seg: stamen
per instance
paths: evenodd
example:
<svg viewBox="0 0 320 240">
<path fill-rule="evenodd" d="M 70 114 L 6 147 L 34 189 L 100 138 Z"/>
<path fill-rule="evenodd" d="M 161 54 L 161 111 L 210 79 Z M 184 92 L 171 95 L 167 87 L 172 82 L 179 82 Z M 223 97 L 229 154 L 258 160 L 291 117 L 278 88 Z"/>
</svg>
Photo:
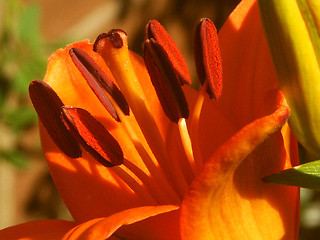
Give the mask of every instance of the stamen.
<svg viewBox="0 0 320 240">
<path fill-rule="evenodd" d="M 170 192 L 166 192 L 164 187 L 164 189 L 163 190 L 163 186 L 161 183 L 161 188 L 159 188 L 159 183 L 158 181 L 154 181 L 153 177 L 155 177 L 153 175 L 149 176 L 145 173 L 138 167 L 128 160 L 124 158 L 124 166 L 125 166 L 141 180 L 144 184 L 151 196 L 158 201 L 158 204 L 166 204 L 179 203 L 179 200 L 173 202 L 173 199 L 170 198 Z"/>
<path fill-rule="evenodd" d="M 54 142 L 65 155 L 72 158 L 76 158 L 81 157 L 82 152 L 80 146 L 60 117 L 61 115 L 61 108 L 63 104 L 60 98 L 48 84 L 43 81 L 36 80 L 31 82 L 29 86 L 29 92 L 30 98 L 35 109 L 41 122 Z"/>
<path fill-rule="evenodd" d="M 179 131 L 181 139 L 182 144 L 189 164 L 194 174 L 196 171 L 196 169 L 194 157 L 191 140 L 189 135 L 185 119 L 183 118 L 181 118 L 178 123 Z"/>
<path fill-rule="evenodd" d="M 149 39 L 154 39 L 155 42 L 160 45 L 163 50 L 167 55 L 167 59 L 172 65 L 174 70 L 180 81 L 181 85 L 186 84 L 191 84 L 191 77 L 186 63 L 181 53 L 176 44 L 164 28 L 159 22 L 155 20 L 150 20 L 146 27 L 145 40 Z"/>
<path fill-rule="evenodd" d="M 125 168 L 115 165 L 122 165 L 124 161 L 122 150 L 117 142 L 108 131 L 104 128 L 102 124 L 90 115 L 90 113 L 83 109 L 64 106 L 63 109 L 64 117 L 69 125 L 72 132 L 86 150 L 99 162 L 115 173 L 144 201 L 148 204 L 159 204 L 150 193 L 155 193 L 155 191 L 149 192 L 146 188 L 150 187 L 150 182 L 148 178 L 144 177 L 143 172 L 125 159 Z M 129 174 L 128 170 L 132 172 L 133 176 Z M 142 180 L 139 184 L 138 180 Z M 144 182 L 145 186 L 142 185 Z"/>
<path fill-rule="evenodd" d="M 175 168 L 169 160 L 165 147 L 164 141 L 147 102 L 130 60 L 126 34 L 120 30 L 111 30 L 109 33 L 100 35 L 97 39 L 94 45 L 94 50 L 100 54 L 105 60 L 117 82 L 121 90 L 124 94 L 133 113 L 148 143 L 162 170 L 165 174 L 168 180 L 179 194 L 182 197 L 188 188 L 188 185 L 184 177 L 180 168 Z"/>
<path fill-rule="evenodd" d="M 182 56 L 175 43 L 159 22 L 154 20 L 149 22 L 146 28 L 146 40 L 144 43 L 144 57 L 146 65 L 154 87 L 159 98 L 161 104 L 169 119 L 178 124 L 179 131 L 183 147 L 188 161 L 185 163 L 190 165 L 191 169 L 195 172 L 195 164 L 191 142 L 185 119 L 189 117 L 189 111 L 187 102 L 181 87 L 181 84 L 186 83 L 186 82 L 182 81 L 179 72 L 182 69 L 189 74 L 188 69 Z M 191 79 L 187 82 L 187 83 L 191 83 Z"/>
<path fill-rule="evenodd" d="M 144 57 L 145 61 L 151 80 L 164 111 L 167 115 L 169 119 L 176 123 L 178 122 L 180 118 L 188 118 L 189 115 L 189 111 L 187 102 L 181 87 L 179 78 L 175 72 L 173 63 L 170 60 L 167 53 L 154 39 L 144 41 Z"/>
<path fill-rule="evenodd" d="M 154 19 L 147 24 L 144 45 L 144 58 L 151 80 L 163 109 L 169 119 L 176 123 L 178 122 L 180 118 L 188 118 L 189 112 L 187 102 L 181 87 L 182 84 L 191 84 L 191 77 L 188 68 L 180 51 L 175 43 L 170 36 L 159 22 Z"/>
<path fill-rule="evenodd" d="M 178 203 L 180 202 L 179 198 L 176 193 L 166 179 L 163 174 L 162 170 L 157 167 L 152 158 L 143 145 L 140 140 L 130 122 L 118 108 L 120 108 L 116 106 L 115 108 L 117 112 L 120 119 L 121 123 L 132 142 L 134 146 L 151 175 L 154 180 L 152 183 L 147 184 L 147 180 L 149 181 L 150 177 L 149 176 L 146 180 L 142 180 L 146 178 L 140 176 L 136 169 L 140 170 L 133 164 L 125 159 L 124 164 L 127 167 L 134 173 L 148 186 L 154 185 L 150 191 L 152 192 L 156 192 L 158 196 L 156 199 L 160 199 L 162 204 L 174 203 Z M 161 188 L 158 188 L 159 183 L 161 186 Z"/>
<path fill-rule="evenodd" d="M 200 91 L 191 116 L 190 133 L 192 140 L 193 138 L 192 144 L 194 151 L 194 156 L 196 168 L 196 173 L 200 171 L 204 163 L 202 157 L 200 149 L 199 138 L 199 125 L 200 117 L 204 102 L 206 94 L 205 92 L 207 88 L 208 82 L 206 81 L 203 86 L 200 90 Z"/>
<path fill-rule="evenodd" d="M 207 92 L 211 99 L 212 98 L 219 99 L 221 95 L 222 91 L 222 68 L 221 57 L 218 40 L 217 31 L 212 21 L 208 19 L 201 19 L 200 23 L 197 25 L 194 37 L 194 52 L 196 67 L 197 72 L 200 83 L 203 85 L 206 80 L 208 84 Z"/>
<path fill-rule="evenodd" d="M 111 167 L 123 164 L 123 153 L 121 148 L 118 143 L 108 131 L 104 127 L 100 122 L 93 117 L 90 113 L 83 109 L 79 108 L 75 108 L 68 106 L 63 106 L 63 119 L 65 119 L 67 123 L 70 128 L 71 132 L 78 140 L 85 150 L 89 152 L 95 159 L 103 165 L 107 167 Z"/>
<path fill-rule="evenodd" d="M 128 169 L 123 169 L 122 167 L 124 166 L 116 166 L 109 169 L 112 171 L 127 184 L 127 185 L 145 204 L 150 205 L 157 205 L 159 204 L 145 187 L 137 182 L 137 180 L 128 173 Z"/>
<path fill-rule="evenodd" d="M 76 66 L 86 80 L 88 84 L 96 95 L 102 104 L 115 120 L 119 121 L 119 117 L 117 116 L 116 112 L 104 90 L 106 90 L 112 98 L 113 98 L 125 115 L 129 115 L 129 108 L 127 103 L 124 97 L 121 92 L 108 76 L 106 75 L 89 55 L 85 52 L 79 48 L 72 48 L 69 52 L 70 56 Z"/>
<path fill-rule="evenodd" d="M 123 153 L 119 145 L 109 132 L 104 128 L 102 124 L 92 117 L 87 111 L 83 109 L 64 106 L 63 109 L 64 117 L 69 125 L 72 132 L 82 145 L 98 162 L 107 167 L 115 173 L 144 201 L 149 204 L 158 204 L 160 203 L 155 201 L 159 195 L 153 196 L 157 193 L 157 189 L 151 189 L 157 186 L 151 186 L 151 182 L 144 172 L 126 159 L 124 165 L 126 169 L 116 166 L 124 163 Z M 128 173 L 128 170 L 132 172 L 133 176 Z M 140 184 L 137 180 L 141 180 Z M 145 184 L 145 187 L 141 184 Z"/>
</svg>

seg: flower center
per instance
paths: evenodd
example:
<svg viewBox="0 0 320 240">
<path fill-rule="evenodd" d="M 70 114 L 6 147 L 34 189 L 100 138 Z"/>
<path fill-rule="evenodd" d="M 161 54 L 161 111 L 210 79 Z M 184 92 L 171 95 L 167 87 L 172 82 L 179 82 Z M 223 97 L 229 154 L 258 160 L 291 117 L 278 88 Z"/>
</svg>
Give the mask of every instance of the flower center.
<svg viewBox="0 0 320 240">
<path fill-rule="evenodd" d="M 199 145 L 199 120 L 206 93 L 212 98 L 219 98 L 222 90 L 221 63 L 216 30 L 212 22 L 204 18 L 197 27 L 195 38 L 195 55 L 197 71 L 202 87 L 190 120 L 188 122 L 189 112 L 187 100 L 182 89 L 182 85 L 191 83 L 191 78 L 186 64 L 177 46 L 162 26 L 155 20 L 149 22 L 147 26 L 144 47 L 144 60 L 153 85 L 161 105 L 165 113 L 179 133 L 184 152 L 186 157 L 180 162 L 175 159 L 170 159 L 166 143 L 143 91 L 130 59 L 126 34 L 121 30 L 115 30 L 99 35 L 94 44 L 93 50 L 100 54 L 108 66 L 120 89 L 110 79 L 87 53 L 78 48 L 72 48 L 69 52 L 71 59 L 101 103 L 111 115 L 126 132 L 149 172 L 150 176 L 131 162 L 130 159 L 125 159 L 119 144 L 97 119 L 85 110 L 64 105 L 54 91 L 45 83 L 35 80 L 30 86 L 30 96 L 41 121 L 56 144 L 67 156 L 74 158 L 81 157 L 81 151 L 78 143 L 100 163 L 116 173 L 140 198 L 150 204 L 166 204 L 179 203 L 188 189 L 191 179 L 201 170 L 203 163 Z M 128 116 L 131 110 L 140 129 L 134 128 Z M 141 131 L 151 151 L 147 149 L 140 138 L 141 134 L 136 131 Z M 60 128 L 60 134 L 55 134 L 55 128 Z M 184 171 L 182 165 L 190 169 L 188 173 Z M 47 110 L 48 105 L 54 106 L 53 110 Z"/>
</svg>

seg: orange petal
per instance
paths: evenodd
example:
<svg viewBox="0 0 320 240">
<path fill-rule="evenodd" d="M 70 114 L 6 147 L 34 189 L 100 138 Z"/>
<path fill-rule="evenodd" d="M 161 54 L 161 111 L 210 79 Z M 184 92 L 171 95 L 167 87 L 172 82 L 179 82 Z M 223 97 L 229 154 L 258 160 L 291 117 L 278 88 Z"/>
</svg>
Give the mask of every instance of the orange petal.
<svg viewBox="0 0 320 240">
<path fill-rule="evenodd" d="M 258 114 L 260 106 L 263 104 L 265 93 L 271 89 L 278 87 L 277 80 L 271 57 L 269 51 L 268 45 L 265 38 L 262 25 L 260 19 L 258 5 L 255 0 L 243 0 L 230 16 L 218 34 L 222 58 L 223 70 L 223 77 L 224 89 L 219 102 L 222 106 L 223 111 L 232 119 L 238 128 L 240 128 L 257 118 L 263 116 Z"/>
<path fill-rule="evenodd" d="M 179 222 L 180 214 L 180 210 L 179 209 L 169 212 L 157 215 L 135 223 L 128 225 L 124 225 L 115 233 L 126 238 L 123 239 L 141 239 L 164 240 L 169 240 L 167 239 L 179 240 L 181 239 Z"/>
<path fill-rule="evenodd" d="M 264 239 L 268 240 L 275 239 L 295 239 L 297 235 L 296 226 L 297 220 L 298 192 L 296 188 L 264 184 L 261 179 L 270 173 L 285 169 L 290 163 L 290 159 L 286 153 L 282 137 L 278 130 L 286 121 L 289 116 L 289 110 L 281 93 L 276 96 L 272 94 L 267 96 L 269 100 L 276 100 L 276 110 L 271 114 L 256 120 L 244 127 L 219 148 L 206 164 L 202 172 L 197 176 L 192 184 L 189 192 L 184 199 L 181 209 L 181 228 L 183 240 L 194 239 Z"/>
<path fill-rule="evenodd" d="M 102 218 L 97 218 L 83 223 L 77 226 L 72 229 L 66 234 L 62 240 L 93 240 L 106 239 L 110 237 L 117 229 L 124 225 L 129 225 L 143 220 L 149 218 L 159 215 L 177 210 L 179 207 L 172 205 L 165 205 L 161 206 L 149 206 L 130 209 L 122 211 L 108 217 Z M 117 235 L 122 240 L 122 234 L 126 234 L 120 231 Z M 142 237 L 142 232 L 136 236 Z M 145 239 L 159 239 L 151 237 Z M 131 236 L 135 232 L 130 232 Z M 169 225 L 170 217 L 167 222 Z"/>
<path fill-rule="evenodd" d="M 82 157 L 77 159 L 71 159 L 64 155 L 56 146 L 43 128 L 40 127 L 42 146 L 50 171 L 62 197 L 76 221 L 85 221 L 97 217 L 109 215 L 121 210 L 144 205 L 144 202 L 138 199 L 136 195 L 128 188 L 120 178 L 103 166 L 95 161 L 85 150 Z M 51 56 L 48 62 L 48 69 L 44 80 L 55 90 L 65 105 L 83 108 L 90 112 L 95 118 L 99 120 L 110 133 L 119 143 L 123 150 L 124 156 L 131 161 L 148 174 L 148 173 L 132 143 L 122 127 L 114 120 L 109 115 L 92 91 L 81 74 L 72 61 L 69 55 L 69 49 L 73 47 L 80 48 L 88 53 L 109 77 L 114 80 L 103 59 L 96 53 L 92 49 L 92 45 L 87 42 L 78 42 L 57 51 Z M 150 81 L 142 59 L 136 55 L 132 54 L 132 60 L 138 75 L 142 81 Z M 128 117 L 130 122 L 138 133 L 139 138 L 150 154 L 150 149 L 144 139 L 133 116 Z"/>
<path fill-rule="evenodd" d="M 140 199 L 126 186 L 124 182 L 113 173 L 98 163 L 84 150 L 82 158 L 72 159 L 65 156 L 56 146 L 40 124 L 40 130 L 42 146 L 51 173 L 60 193 L 72 215 L 77 222 L 86 221 L 93 218 L 102 217 L 126 209 L 145 205 L 145 202 Z M 149 174 L 126 132 L 109 114 L 104 108 L 92 91 L 81 74 L 72 61 L 68 51 L 72 48 L 79 48 L 85 51 L 114 82 L 114 79 L 103 59 L 96 53 L 92 51 L 92 45 L 87 42 L 77 42 L 57 51 L 51 56 L 48 62 L 48 69 L 44 80 L 57 92 L 64 104 L 73 106 L 83 108 L 90 112 L 95 118 L 99 120 L 110 133 L 119 143 L 124 153 L 124 157 L 134 163 L 147 174 Z M 170 124 L 163 111 L 154 91 L 142 58 L 132 52 L 130 57 L 139 80 L 144 89 L 145 94 L 152 109 L 163 135 L 168 124 Z M 153 157 L 149 148 L 132 114 L 128 118 L 133 127 L 136 131 L 139 138 L 149 154 Z"/>
<path fill-rule="evenodd" d="M 202 160 L 207 161 L 212 154 L 229 138 L 237 131 L 232 121 L 229 120 L 222 112 L 219 107 L 219 103 L 210 99 L 209 96 L 206 95 L 200 116 L 198 129 L 199 133 L 195 136 L 190 134 L 192 142 L 196 142 L 196 137 L 199 143 L 194 145 L 194 151 L 198 151 Z M 170 159 L 173 159 L 179 163 L 179 167 L 182 168 L 188 182 L 190 184 L 194 176 L 189 164 L 186 164 L 186 156 L 177 126 L 172 124 L 173 125 L 168 125 L 166 132 L 166 146 Z M 188 86 L 183 89 L 188 101 L 190 112 L 193 113 L 199 92 Z M 197 126 L 192 126 L 192 114 L 187 121 L 188 129 L 197 128 Z"/>
<path fill-rule="evenodd" d="M 65 221 L 61 220 L 42 220 L 40 221 L 36 221 L 25 223 L 7 228 L 0 231 L 0 239 L 7 240 L 59 240 L 71 229 L 76 225 L 74 222 Z"/>
</svg>

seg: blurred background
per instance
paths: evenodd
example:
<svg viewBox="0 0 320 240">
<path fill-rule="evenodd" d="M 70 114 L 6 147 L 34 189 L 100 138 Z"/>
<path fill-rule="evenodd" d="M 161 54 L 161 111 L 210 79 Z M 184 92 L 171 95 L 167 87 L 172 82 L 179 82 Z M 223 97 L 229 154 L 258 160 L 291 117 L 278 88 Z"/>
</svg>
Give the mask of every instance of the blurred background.
<svg viewBox="0 0 320 240">
<path fill-rule="evenodd" d="M 37 123 L 37 118 L 28 97 L 28 84 L 35 79 L 42 79 L 46 69 L 46 61 L 51 53 L 71 42 L 87 39 L 93 41 L 102 32 L 106 32 L 113 28 L 120 28 L 126 31 L 129 37 L 129 48 L 141 54 L 144 28 L 149 19 L 156 19 L 160 21 L 174 38 L 186 59 L 193 76 L 195 73 L 192 52 L 193 30 L 200 18 L 207 17 L 214 21 L 219 30 L 227 17 L 240 0 L 67 0 L 0 0 L 0 229 L 5 227 L 32 220 L 49 218 L 72 219 L 64 205 L 53 183 L 41 151 Z M 301 240 L 315 239 L 315 236 L 320 236 L 320 197 L 318 193 L 303 189 L 301 195 L 302 206 L 300 236 Z"/>
</svg>

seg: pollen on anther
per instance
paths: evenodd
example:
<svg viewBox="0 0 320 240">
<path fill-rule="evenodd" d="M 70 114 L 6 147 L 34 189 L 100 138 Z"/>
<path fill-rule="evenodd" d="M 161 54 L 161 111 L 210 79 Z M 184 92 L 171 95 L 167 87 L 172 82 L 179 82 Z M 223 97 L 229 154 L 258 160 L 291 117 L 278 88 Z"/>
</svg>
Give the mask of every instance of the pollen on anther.
<svg viewBox="0 0 320 240">
<path fill-rule="evenodd" d="M 173 68 L 179 79 L 181 84 L 191 84 L 191 76 L 189 70 L 185 61 L 179 49 L 176 44 L 170 36 L 162 25 L 156 20 L 152 20 L 147 24 L 145 34 L 145 40 L 148 39 L 154 39 L 163 49 L 167 54 L 168 59 L 172 64 Z"/>
<path fill-rule="evenodd" d="M 95 94 L 102 104 L 110 114 L 115 120 L 120 121 L 119 117 L 116 111 L 109 98 L 110 95 L 116 103 L 120 108 L 125 115 L 129 115 L 129 107 L 122 93 L 112 81 L 106 74 L 90 56 L 84 51 L 79 48 L 72 48 L 69 52 L 72 60 Z M 109 96 L 104 92 L 106 91 L 109 95 Z"/>
<path fill-rule="evenodd" d="M 145 63 L 149 73 L 151 80 L 163 109 L 166 114 L 170 120 L 177 123 L 180 118 L 188 118 L 189 112 L 188 105 L 179 81 L 176 77 L 175 71 L 173 70 L 172 65 L 170 61 L 166 61 L 166 53 L 162 49 L 155 41 L 151 40 L 146 40 L 144 44 L 144 57 Z"/>
<path fill-rule="evenodd" d="M 200 83 L 203 85 L 206 80 L 208 85 L 207 92 L 211 99 L 212 98 L 219 99 L 222 93 L 222 67 L 220 50 L 218 40 L 217 31 L 212 21 L 208 19 L 202 19 L 197 26 L 194 37 L 194 54 L 196 66 L 197 73 Z"/>
<path fill-rule="evenodd" d="M 180 51 L 173 40 L 159 22 L 152 20 L 146 25 L 146 39 L 143 45 L 144 51 L 144 60 L 152 82 L 164 111 L 170 120 L 177 123 L 180 118 L 188 118 L 189 114 L 189 111 L 187 102 L 181 87 L 184 83 L 191 84 L 191 79 L 189 71 Z"/>
<path fill-rule="evenodd" d="M 103 165 L 107 167 L 111 167 L 123 164 L 123 153 L 121 148 L 117 141 L 113 137 L 98 120 L 93 117 L 89 112 L 83 109 L 69 106 L 63 106 L 63 117 L 69 126 L 72 134 L 77 138 L 79 142 L 85 150 L 89 152 L 95 159 Z"/>
<path fill-rule="evenodd" d="M 68 157 L 75 158 L 81 157 L 81 151 L 80 146 L 74 137 L 73 137 L 68 128 L 60 118 L 62 110 L 62 106 L 64 105 L 59 97 L 50 86 L 46 82 L 37 80 L 30 82 L 29 89 L 29 95 L 33 105 L 42 124 L 54 142 L 64 154 L 66 154 Z"/>
</svg>

